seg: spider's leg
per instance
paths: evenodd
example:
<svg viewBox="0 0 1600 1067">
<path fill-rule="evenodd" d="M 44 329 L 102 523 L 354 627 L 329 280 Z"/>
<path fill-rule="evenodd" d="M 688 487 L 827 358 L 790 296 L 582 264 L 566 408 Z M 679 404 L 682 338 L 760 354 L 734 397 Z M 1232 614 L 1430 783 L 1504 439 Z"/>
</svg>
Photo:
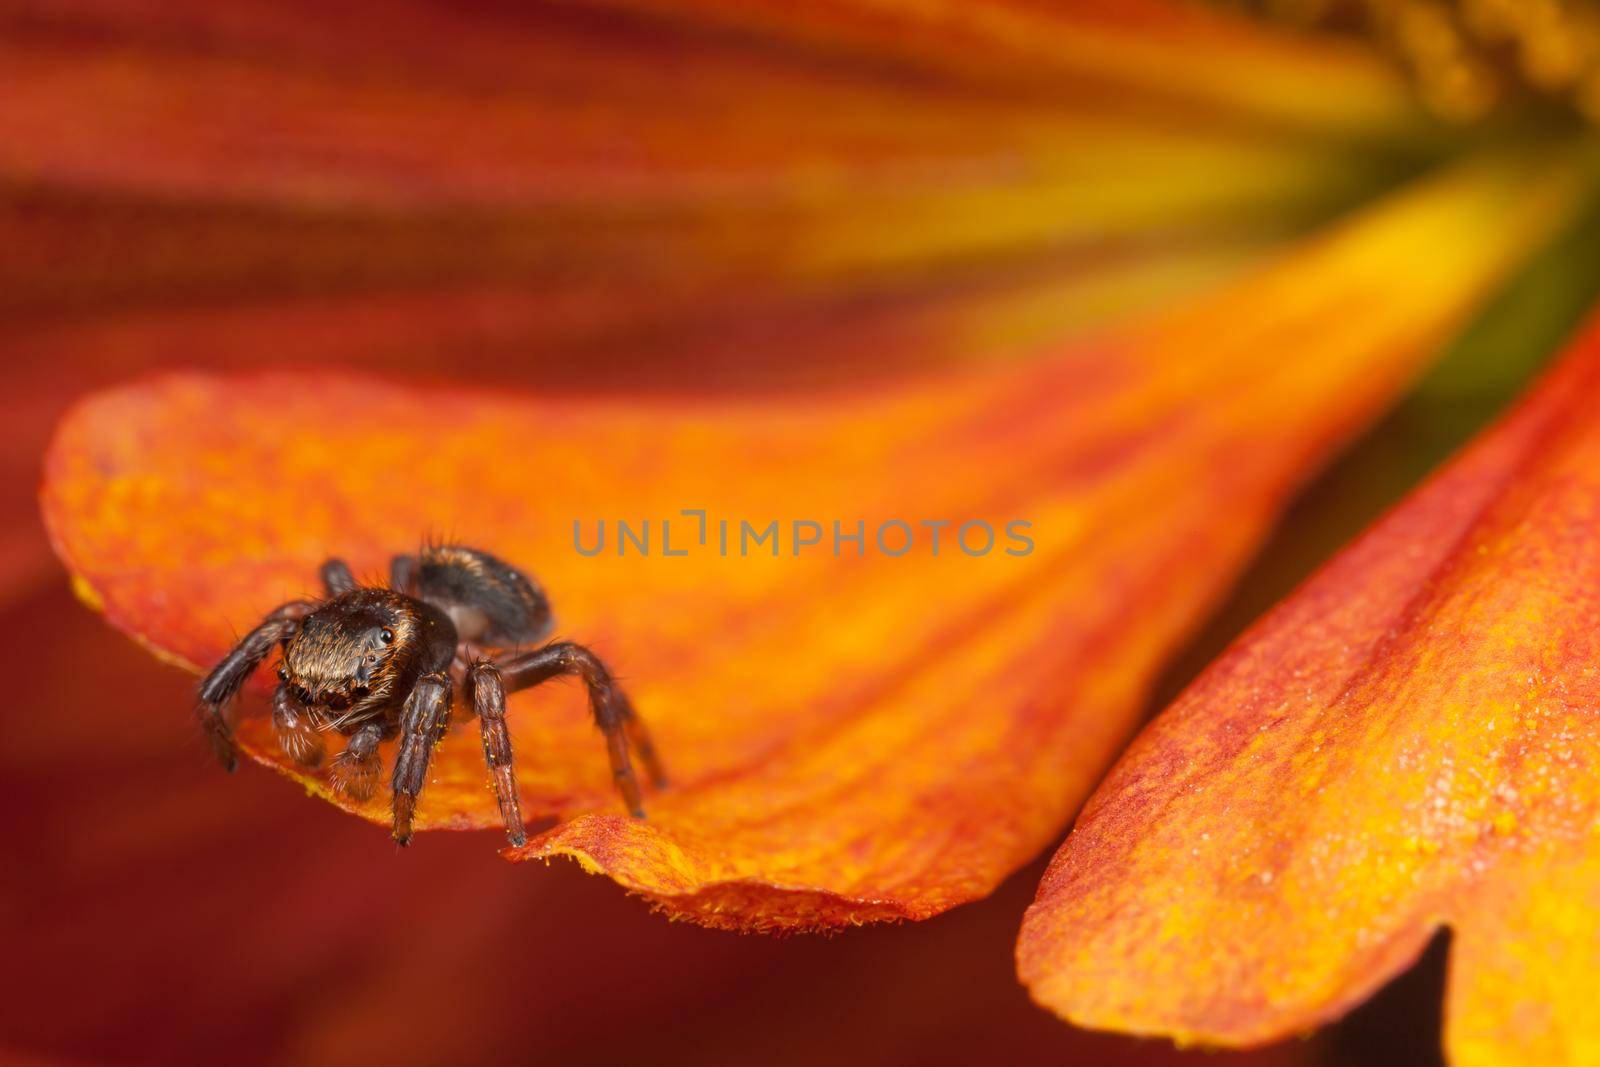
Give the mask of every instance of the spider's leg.
<svg viewBox="0 0 1600 1067">
<path fill-rule="evenodd" d="M 425 784 L 431 753 L 449 716 L 453 684 L 447 671 L 438 671 L 421 676 L 405 703 L 400 718 L 401 739 L 392 777 L 393 795 L 393 837 L 401 846 L 408 844 L 411 837 L 411 824 L 417 798 Z"/>
<path fill-rule="evenodd" d="M 648 737 L 631 706 L 600 659 L 584 646 L 568 642 L 558 642 L 533 651 L 506 656 L 495 661 L 506 692 L 511 692 L 535 686 L 557 676 L 576 675 L 587 687 L 592 715 L 606 739 L 614 780 L 631 814 L 638 818 L 644 816 L 639 785 L 629 755 L 629 734 L 644 738 L 645 748 L 640 753 L 655 780 L 665 780 Z"/>
<path fill-rule="evenodd" d="M 235 769 L 237 758 L 231 729 L 223 713 L 225 707 L 274 647 L 292 636 L 303 619 L 317 607 L 309 601 L 292 601 L 277 608 L 239 642 L 199 685 L 197 715 L 221 765 L 230 772 Z"/>
<path fill-rule="evenodd" d="M 650 733 L 644 722 L 637 714 L 625 692 L 614 686 L 615 697 L 621 707 L 624 728 L 633 752 L 637 755 L 644 766 L 653 786 L 658 789 L 667 788 L 668 779 Z"/>
<path fill-rule="evenodd" d="M 336 794 L 357 802 L 369 800 L 375 792 L 381 768 L 378 746 L 385 736 L 385 727 L 381 722 L 373 721 L 362 726 L 350 735 L 344 750 L 332 760 L 329 770 L 329 785 Z"/>
<path fill-rule="evenodd" d="M 273 723 L 280 749 L 298 764 L 309 769 L 321 764 L 324 754 L 324 745 L 307 709 L 288 690 L 287 685 L 280 684 L 273 695 Z"/>
<path fill-rule="evenodd" d="M 319 572 L 327 594 L 331 597 L 336 597 L 356 589 L 358 584 L 350 568 L 342 559 L 330 558 L 323 563 Z"/>
<path fill-rule="evenodd" d="M 417 562 L 415 557 L 408 555 L 396 555 L 391 559 L 390 570 L 390 586 L 394 591 L 415 596 Z"/>
<path fill-rule="evenodd" d="M 506 703 L 505 690 L 499 670 L 492 662 L 478 660 L 467 668 L 466 680 L 474 711 L 480 721 L 485 759 L 493 777 L 493 784 L 509 842 L 515 846 L 522 846 L 526 840 L 516 784 L 511 743 L 505 720 Z"/>
</svg>

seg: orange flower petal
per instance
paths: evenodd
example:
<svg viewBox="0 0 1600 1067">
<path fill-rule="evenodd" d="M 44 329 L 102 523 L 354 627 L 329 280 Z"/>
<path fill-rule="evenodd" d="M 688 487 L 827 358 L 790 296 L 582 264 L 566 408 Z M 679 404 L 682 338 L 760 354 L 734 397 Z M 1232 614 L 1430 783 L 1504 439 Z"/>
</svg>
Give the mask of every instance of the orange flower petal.
<svg viewBox="0 0 1600 1067">
<path fill-rule="evenodd" d="M 863 352 L 886 373 L 909 364 L 1002 358 L 1068 329 L 1188 294 L 1416 165 L 1438 146 L 1413 138 L 1402 85 L 1368 57 L 1217 19 L 1150 18 L 1166 32 L 1200 34 L 1232 68 L 1267 71 L 1253 92 L 1218 100 L 1212 78 L 1175 76 L 1155 95 L 1105 65 L 1140 29 L 1087 6 L 1052 18 L 1058 41 L 1028 61 L 1004 36 L 914 32 L 945 57 L 900 55 L 889 37 L 844 42 L 868 9 L 765 11 L 761 27 L 729 27 L 716 12 L 543 5 L 522 10 L 358 1 L 343 4 L 104 0 L 62 8 L 0 0 L 0 310 L 13 403 L 0 462 L 0 515 L 31 510 L 39 450 L 69 397 L 155 366 L 331 361 L 405 371 L 494 361 L 496 381 L 535 376 L 545 385 L 610 378 L 647 385 L 855 376 Z M 1312 65 L 1322 90 L 1365 102 L 1338 124 L 1250 105 L 1298 62 Z M 0 539 L 0 600 L 50 573 L 43 537 L 19 526 Z M 1059 37 L 1082 31 L 1093 41 L 1066 51 Z"/>
<path fill-rule="evenodd" d="M 1380 57 L 1358 44 L 1327 37 L 1274 33 L 1257 23 L 1201 6 L 1151 0 L 1071 0 L 1046 5 L 1026 0 L 986 0 L 982 3 L 953 4 L 923 0 L 833 0 L 827 4 L 797 5 L 780 0 L 601 0 L 593 6 L 613 6 L 684 17 L 852 55 L 888 58 L 991 85 L 1103 95 L 1105 100 L 1172 99 L 1254 121 L 1323 132 L 1412 127 L 1417 122 L 1417 109 Z"/>
<path fill-rule="evenodd" d="M 15 672 L 0 758 L 0 824 L 9 872 L 1 897 L 7 967 L 29 980 L 8 983 L 0 1053 L 4 1065 L 214 1067 L 224 1045 L 230 1067 L 379 1062 L 394 1067 L 503 1063 L 537 1025 L 539 1062 L 807 1064 L 835 1060 L 842 1042 L 855 1062 L 975 1062 L 996 1052 L 1012 1060 L 1090 1058 L 1108 1067 L 1186 1067 L 1182 1053 L 1055 1026 L 1009 984 L 995 952 L 1023 906 L 1018 885 L 919 938 L 863 937 L 808 948 L 735 938 L 709 939 L 667 923 L 562 869 L 532 879 L 499 861 L 479 835 L 438 835 L 400 857 L 382 833 L 304 802 L 272 776 L 248 774 L 223 782 L 202 757 L 187 717 L 171 714 L 191 697 L 192 679 L 157 664 L 54 586 L 0 612 L 0 641 L 28 651 L 28 669 Z M 1323 1049 L 1298 1042 L 1210 1067 L 1311 1066 Z M 394 1004 L 414 1001 L 426 989 L 427 1012 L 397 1021 Z M 828 1023 L 799 1032 L 791 1021 L 815 1015 Z M 840 997 L 840 974 L 853 975 L 848 997 Z M 970 980 L 950 983 L 952 967 Z"/>
<path fill-rule="evenodd" d="M 1190 27 L 1201 41 L 1251 39 L 1236 49 L 1167 46 L 1177 57 L 1226 56 L 1238 98 L 1275 99 L 1287 60 L 1311 63 L 1300 75 L 1319 101 L 1385 100 L 1355 128 L 1304 130 L 1199 105 L 1182 92 L 1156 106 L 1129 100 L 1122 83 L 1082 85 L 1112 51 L 1091 41 L 1045 67 L 1055 94 L 1001 92 L 952 77 L 906 71 L 791 43 L 782 48 L 671 12 L 649 15 L 542 4 L 512 13 L 412 4 L 281 5 L 145 4 L 110 0 L 65 11 L 29 10 L 1 33 L 0 246 L 30 249 L 28 257 L 0 257 L 0 308 L 101 309 L 109 302 L 348 292 L 465 284 L 514 286 L 614 302 L 746 305 L 758 298 L 845 291 L 1004 263 L 1060 262 L 1088 251 L 1284 231 L 1392 181 L 1398 162 L 1425 157 L 1394 118 L 1408 94 L 1371 59 L 1233 27 L 1226 33 Z M 1012 49 L 980 38 L 961 47 L 996 70 L 1016 69 Z M 1087 9 L 1051 20 L 1060 34 L 1109 21 Z M 352 35 L 364 45 L 359 66 L 348 55 Z M 1239 73 L 1266 69 L 1264 85 Z"/>
<path fill-rule="evenodd" d="M 1019 971 L 1038 1001 L 1077 1024 L 1231 1045 L 1261 1043 L 1336 1018 L 1410 963 L 1442 926 L 1454 931 L 1446 1037 L 1455 1064 L 1584 1063 L 1600 1049 L 1600 1022 L 1587 981 L 1600 967 L 1600 410 L 1600 320 L 1518 407 L 1246 634 L 1145 732 L 1099 789 L 1051 867 L 1021 930 Z"/>
<path fill-rule="evenodd" d="M 90 398 L 62 424 L 48 460 L 43 505 L 55 541 L 86 594 L 116 624 L 181 663 L 207 665 L 274 603 L 307 591 L 322 557 L 336 552 L 370 575 L 428 531 L 447 530 L 533 568 L 552 592 L 564 634 L 596 645 L 623 675 L 667 758 L 676 786 L 648 798 L 648 822 L 622 815 L 579 693 L 557 685 L 515 696 L 511 713 L 525 810 L 565 818 L 516 856 L 570 855 L 686 917 L 741 929 L 815 927 L 931 914 L 984 894 L 1049 840 L 1127 737 L 1150 674 L 1226 583 L 1303 473 L 1399 389 L 1450 323 L 1563 214 L 1573 175 L 1551 159 L 1477 164 L 1429 181 L 1312 242 L 1240 285 L 1159 321 L 999 372 L 759 400 L 539 399 L 405 387 L 326 374 L 167 378 Z M 887 520 L 1031 521 L 1034 552 L 966 557 L 946 533 L 941 555 L 831 554 L 831 522 L 874 530 Z M 477 739 L 469 729 L 444 742 L 419 814 L 423 827 L 488 827 L 498 822 Z M 635 554 L 587 558 L 573 551 L 573 524 L 675 520 L 676 558 Z M 784 528 L 784 555 L 724 556 L 689 544 L 696 528 L 683 509 Z M 288 773 L 260 715 L 245 715 L 240 732 L 251 755 Z M 789 522 L 822 523 L 824 548 L 790 555 Z M 1392 277 L 1424 261 L 1405 287 Z M 359 813 L 386 819 L 380 802 Z"/>
<path fill-rule="evenodd" d="M 968 28 L 928 10 L 839 5 L 739 11 L 567 4 L 521 8 L 379 3 L 100 0 L 64 7 L 0 0 L 0 315 L 12 388 L 26 390 L 0 443 L 0 470 L 21 473 L 0 514 L 31 507 L 38 453 L 66 398 L 118 377 L 173 363 L 218 367 L 326 359 L 402 370 L 495 360 L 497 380 L 538 368 L 541 381 L 668 375 L 771 380 L 774 362 L 808 378 L 821 359 L 752 360 L 782 340 L 854 364 L 854 347 L 895 351 L 895 363 L 1004 357 L 1031 318 L 1029 341 L 1198 289 L 1199 284 L 1408 172 L 1440 147 L 1415 133 L 1405 87 L 1369 56 L 1155 3 L 1118 17 L 1089 4 L 1064 8 L 1030 27 L 1015 9 Z M 815 340 L 819 320 L 912 319 L 995 296 L 1018 303 L 1007 324 L 887 325 L 894 339 L 855 329 L 849 345 Z M 43 538 L 16 530 L 0 544 L 0 598 L 49 573 Z M 1251 101 L 1333 99 L 1349 106 L 1317 112 Z M 1317 91 L 1284 92 L 1293 72 Z"/>
</svg>

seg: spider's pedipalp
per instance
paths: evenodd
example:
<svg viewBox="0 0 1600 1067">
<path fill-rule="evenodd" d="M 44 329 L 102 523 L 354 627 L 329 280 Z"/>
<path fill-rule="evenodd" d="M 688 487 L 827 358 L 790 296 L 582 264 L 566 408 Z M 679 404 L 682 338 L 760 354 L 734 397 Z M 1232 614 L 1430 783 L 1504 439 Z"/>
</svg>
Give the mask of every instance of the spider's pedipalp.
<svg viewBox="0 0 1600 1067">
<path fill-rule="evenodd" d="M 274 647 L 292 637 L 303 619 L 316 608 L 313 602 L 301 600 L 287 603 L 274 610 L 227 654 L 201 683 L 198 690 L 199 705 L 196 712 L 221 766 L 231 772 L 236 768 L 237 756 L 231 729 L 224 714 L 225 708 Z"/>
<path fill-rule="evenodd" d="M 308 769 L 321 765 L 325 752 L 323 742 L 308 708 L 293 695 L 286 684 L 280 684 L 275 690 L 273 698 L 273 727 L 280 749 L 298 764 Z"/>
<path fill-rule="evenodd" d="M 351 734 L 344 750 L 332 760 L 329 769 L 329 785 L 337 795 L 356 802 L 366 802 L 375 794 L 380 777 L 381 763 L 378 751 L 379 743 L 384 739 L 385 729 L 381 722 L 374 721 L 364 725 Z"/>
</svg>

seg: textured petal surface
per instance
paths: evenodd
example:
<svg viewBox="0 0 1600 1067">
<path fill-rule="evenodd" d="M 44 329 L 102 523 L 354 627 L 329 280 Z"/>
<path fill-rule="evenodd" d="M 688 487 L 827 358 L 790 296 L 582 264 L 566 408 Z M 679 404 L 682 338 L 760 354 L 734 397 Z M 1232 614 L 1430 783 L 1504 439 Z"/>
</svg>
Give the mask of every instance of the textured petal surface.
<svg viewBox="0 0 1600 1067">
<path fill-rule="evenodd" d="M 47 433 L 71 398 L 153 368 L 321 363 L 449 374 L 466 364 L 496 383 L 781 386 L 939 362 L 1002 362 L 1039 341 L 1192 293 L 1439 156 L 1441 144 L 1418 124 L 1405 87 L 1371 55 L 1157 2 L 1117 12 L 1100 3 L 1071 3 L 1046 13 L 998 3 L 943 10 L 931 5 L 438 4 L 424 0 L 322 4 L 307 0 L 87 0 L 69 5 L 0 0 L 0 324 L 15 402 L 0 443 L 0 516 L 26 515 Z M 48 550 L 31 525 L 12 521 L 0 543 L 0 599 L 49 575 Z"/>
<path fill-rule="evenodd" d="M 1032 1065 L 1090 1060 L 1105 1067 L 1183 1067 L 1192 1057 L 1155 1044 L 1064 1028 L 1032 1006 L 1011 977 L 1004 949 L 1034 880 L 1015 879 L 997 896 L 908 937 L 890 929 L 809 941 L 714 937 L 657 918 L 565 864 L 537 876 L 501 861 L 480 835 L 430 835 L 425 847 L 398 852 L 385 836 L 258 773 L 221 784 L 185 716 L 171 714 L 192 697 L 192 679 L 162 666 L 54 586 L 0 612 L 0 647 L 24 650 L 29 669 L 15 671 L 0 757 L 0 823 L 10 876 L 0 880 L 0 918 L 9 966 L 31 979 L 9 984 L 0 1018 L 0 1061 L 11 1067 L 215 1067 L 225 1045 L 229 1067 L 337 1067 L 357 1062 L 399 1067 L 517 1067 L 528 1062 L 529 1028 L 536 1027 L 540 1062 L 579 1065 L 648 1062 L 808 1067 L 819 1062 L 879 1063 L 1004 1061 Z M 1208 1067 L 1284 1067 L 1321 1064 L 1328 1044 L 1297 1043 L 1208 1063 Z M 425 991 L 428 1011 L 396 1015 Z"/>
<path fill-rule="evenodd" d="M 1600 325 L 1593 327 L 1513 411 L 1247 633 L 1141 736 L 1098 791 L 1052 866 L 1025 921 L 1018 952 L 1021 975 L 1040 1002 L 1078 1024 L 1239 1046 L 1293 1033 L 1340 1015 L 1413 960 L 1441 926 L 1453 930 L 1446 1041 L 1455 1065 L 1592 1063 L 1600 1052 L 1600 1023 L 1587 982 L 1600 965 L 1600 398 Z"/>
<path fill-rule="evenodd" d="M 1394 92 L 1393 72 L 1371 51 L 1339 38 L 1268 33 L 1255 23 L 1206 6 L 1151 0 L 1069 0 L 1045 5 L 1029 0 L 990 0 L 977 4 L 951 4 L 928 0 L 837 0 L 801 6 L 778 0 L 599 0 L 595 5 L 682 17 L 867 57 L 880 63 L 893 60 L 987 85 L 1086 96 L 1187 101 L 1193 108 L 1289 129 L 1325 132 L 1415 128 L 1414 104 Z"/>
<path fill-rule="evenodd" d="M 516 857 L 569 854 L 684 917 L 739 928 L 806 928 L 931 914 L 982 895 L 1049 841 L 1127 737 L 1151 672 L 1220 591 L 1303 474 L 1404 384 L 1451 324 L 1561 216 L 1573 175 L 1553 160 L 1475 164 L 1427 181 L 1312 241 L 1240 284 L 1152 322 L 998 371 L 949 374 L 911 384 L 741 400 L 518 398 L 318 374 L 164 378 L 90 398 L 62 424 L 47 463 L 46 520 L 83 593 L 116 624 L 180 663 L 206 665 L 275 602 L 305 592 L 322 557 L 339 553 L 369 576 L 427 532 L 448 532 L 530 566 L 553 592 L 563 634 L 595 645 L 621 671 L 669 761 L 676 787 L 648 798 L 648 822 L 622 816 L 578 692 L 558 685 L 514 697 L 512 715 L 526 810 L 560 818 Z M 423 826 L 472 828 L 496 823 L 475 736 L 459 730 L 444 743 L 420 812 Z M 1031 521 L 1032 553 L 970 557 L 955 548 L 953 524 L 934 557 L 921 521 Z M 678 557 L 665 557 L 657 524 L 653 555 L 579 555 L 572 526 L 603 520 L 673 522 Z M 716 525 L 702 547 L 683 508 L 705 508 L 712 522 L 780 523 L 784 554 L 720 555 Z M 887 559 L 871 533 L 890 519 L 916 527 L 919 548 Z M 254 757 L 284 769 L 263 721 L 246 711 L 241 734 Z M 833 521 L 867 528 L 868 555 L 830 551 Z M 791 555 L 790 522 L 822 523 L 823 546 Z M 1424 264 L 1404 287 L 1391 282 L 1405 264 Z"/>
<path fill-rule="evenodd" d="M 774 294 L 811 293 L 1010 260 L 1283 225 L 1381 184 L 1383 160 L 1417 130 L 1405 123 L 1407 92 L 1370 58 L 1235 27 L 1212 35 L 1239 91 L 1232 107 L 1198 97 L 1175 75 L 1159 103 L 1131 97 L 1105 47 L 1079 46 L 1039 72 L 1051 91 L 1008 92 L 926 65 L 907 70 L 887 57 L 842 56 L 814 35 L 751 36 L 676 8 L 639 14 L 573 5 L 463 9 L 425 3 L 324 5 L 101 2 L 57 10 L 0 1 L 0 62 L 8 76 L 0 107 L 0 233 L 33 254 L 0 264 L 0 306 L 71 306 L 74 301 L 317 293 L 515 280 L 573 301 L 628 298 L 646 306 L 714 300 L 734 306 Z M 1352 101 L 1376 95 L 1385 105 L 1336 128 L 1285 129 L 1245 108 L 1247 98 L 1266 98 L 1295 59 L 1323 99 L 1337 83 Z M 922 36 L 956 45 L 985 70 L 1017 69 L 1017 58 L 1003 40 L 963 40 L 946 29 Z M 1098 33 L 1118 23 L 1086 6 L 1049 20 L 1059 33 Z M 1166 53 L 1205 55 L 1176 45 L 1186 22 L 1160 6 Z M 791 12 L 793 22 L 848 27 L 860 15 L 847 7 L 829 16 Z M 363 62 L 351 64 L 347 44 L 360 36 Z M 1138 27 L 1122 25 L 1115 40 L 1138 41 Z"/>
</svg>

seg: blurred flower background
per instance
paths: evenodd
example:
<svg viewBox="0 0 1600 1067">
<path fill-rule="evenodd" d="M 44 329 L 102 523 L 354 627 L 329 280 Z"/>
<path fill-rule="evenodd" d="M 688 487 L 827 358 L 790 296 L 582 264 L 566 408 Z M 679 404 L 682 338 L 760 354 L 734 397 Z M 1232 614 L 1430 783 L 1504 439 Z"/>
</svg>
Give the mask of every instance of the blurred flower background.
<svg viewBox="0 0 1600 1067">
<path fill-rule="evenodd" d="M 787 941 L 731 936 L 667 921 L 571 864 L 507 865 L 484 834 L 431 834 L 402 857 L 383 834 L 254 769 L 223 780 L 192 729 L 190 676 L 159 663 L 73 600 L 36 519 L 39 458 L 67 405 L 98 388 L 165 369 L 356 368 L 397 378 L 564 396 L 789 397 L 1017 365 L 1181 316 L 1186 360 L 1231 360 L 1236 337 L 1291 359 L 1318 340 L 1302 321 L 1279 338 L 1250 327 L 1273 310 L 1226 296 L 1266 270 L 1314 329 L 1360 323 L 1320 360 L 1374 359 L 1324 446 L 1394 406 L 1300 494 L 1233 593 L 1168 666 L 1147 704 L 1157 711 L 1237 633 L 1488 420 L 1570 333 L 1600 291 L 1600 214 L 1587 124 L 1600 98 L 1594 8 L 1574 3 L 1031 4 L 993 0 L 952 9 L 909 3 L 339 4 L 97 1 L 75 4 L 0 3 L 0 298 L 11 399 L 0 462 L 0 588 L 8 700 L 3 805 L 9 872 L 0 894 L 13 988 L 0 1015 L 0 1050 L 26 1063 L 103 1063 L 566 1062 L 1105 1062 L 1420 1063 L 1436 1056 L 1443 949 L 1367 1007 L 1319 1035 L 1251 1053 L 1183 1053 L 1161 1043 L 1073 1031 L 1032 1005 L 1013 974 L 1012 947 L 1044 858 L 983 899 L 925 921 Z M 1420 219 L 1371 250 L 1377 284 L 1344 259 L 1333 269 L 1295 271 L 1375 213 L 1406 219 Z"/>
</svg>

